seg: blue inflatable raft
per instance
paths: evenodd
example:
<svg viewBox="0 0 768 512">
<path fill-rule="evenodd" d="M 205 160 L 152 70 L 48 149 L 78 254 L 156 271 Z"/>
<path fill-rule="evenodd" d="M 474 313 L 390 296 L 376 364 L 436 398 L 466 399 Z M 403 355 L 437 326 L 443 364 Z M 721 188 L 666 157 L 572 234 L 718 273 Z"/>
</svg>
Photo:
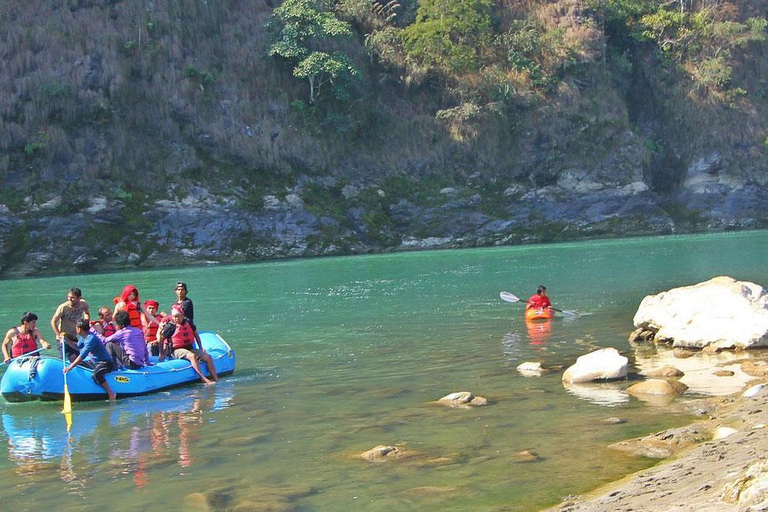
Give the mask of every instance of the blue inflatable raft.
<svg viewBox="0 0 768 512">
<path fill-rule="evenodd" d="M 63 399 L 63 364 L 60 358 L 40 357 L 42 358 L 26 358 L 15 360 L 10 363 L 0 382 L 0 393 L 8 402 L 22 402 L 38 400 L 50 401 Z M 155 364 L 136 370 L 121 369 L 107 374 L 109 384 L 119 398 L 123 398 L 148 394 L 199 381 L 199 377 L 186 359 L 175 359 L 156 362 L 158 358 L 151 358 Z M 73 401 L 107 400 L 106 391 L 92 380 L 92 370 L 79 366 L 67 373 L 67 383 L 70 396 Z M 216 332 L 199 332 L 200 338 L 204 348 L 212 358 L 219 377 L 233 373 L 235 368 L 235 354 L 229 345 Z M 201 363 L 201 372 L 207 376 L 211 375 L 205 364 Z"/>
</svg>

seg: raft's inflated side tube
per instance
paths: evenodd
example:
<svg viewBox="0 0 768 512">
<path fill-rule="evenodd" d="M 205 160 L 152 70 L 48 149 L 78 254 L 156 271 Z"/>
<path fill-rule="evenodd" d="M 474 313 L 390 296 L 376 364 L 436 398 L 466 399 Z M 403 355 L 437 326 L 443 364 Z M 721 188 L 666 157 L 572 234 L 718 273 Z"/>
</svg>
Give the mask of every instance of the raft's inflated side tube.
<svg viewBox="0 0 768 512">
<path fill-rule="evenodd" d="M 550 319 L 554 317 L 555 313 L 553 309 L 549 308 L 537 309 L 538 308 L 525 309 L 525 316 L 526 320 L 539 320 Z"/>
<path fill-rule="evenodd" d="M 37 362 L 36 372 L 30 373 L 34 358 L 19 359 L 10 363 L 0 383 L 0 393 L 8 402 L 21 402 L 37 400 L 63 400 L 63 364 L 62 359 L 43 357 Z M 137 370 L 117 370 L 106 375 L 109 384 L 119 398 L 142 395 L 200 381 L 187 359 L 163 361 Z M 73 401 L 103 400 L 107 398 L 106 391 L 91 378 L 92 372 L 85 368 L 78 366 L 67 374 L 68 390 Z M 199 332 L 203 346 L 213 359 L 218 375 L 223 376 L 233 373 L 236 363 L 234 351 L 216 332 Z M 206 377 L 210 375 L 205 364 L 201 363 L 201 370 Z"/>
</svg>

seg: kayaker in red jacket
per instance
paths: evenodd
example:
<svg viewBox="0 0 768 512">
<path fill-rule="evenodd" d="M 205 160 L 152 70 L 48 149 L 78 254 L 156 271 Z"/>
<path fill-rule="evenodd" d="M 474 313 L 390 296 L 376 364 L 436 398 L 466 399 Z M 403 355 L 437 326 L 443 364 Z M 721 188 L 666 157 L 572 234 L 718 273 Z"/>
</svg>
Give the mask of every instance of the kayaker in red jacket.
<svg viewBox="0 0 768 512">
<path fill-rule="evenodd" d="M 538 309 L 551 308 L 552 305 L 546 291 L 546 287 L 542 285 L 539 285 L 535 294 L 529 298 L 527 304 L 526 309 Z"/>
</svg>

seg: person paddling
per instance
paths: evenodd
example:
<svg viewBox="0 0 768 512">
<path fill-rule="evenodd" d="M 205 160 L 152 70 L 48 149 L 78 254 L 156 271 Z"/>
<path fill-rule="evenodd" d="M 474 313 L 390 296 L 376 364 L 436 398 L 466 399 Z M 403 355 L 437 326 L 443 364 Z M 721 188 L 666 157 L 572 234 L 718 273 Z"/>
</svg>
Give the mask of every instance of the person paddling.
<svg viewBox="0 0 768 512">
<path fill-rule="evenodd" d="M 547 294 L 547 290 L 545 286 L 539 285 L 535 294 L 530 297 L 527 302 L 526 309 L 539 309 L 552 308 L 551 302 Z"/>
<path fill-rule="evenodd" d="M 108 349 L 101 341 L 96 331 L 91 329 L 88 320 L 81 320 L 76 323 L 76 328 L 78 336 L 78 346 L 80 350 L 79 354 L 71 364 L 64 368 L 63 372 L 66 374 L 76 366 L 80 365 L 93 370 L 92 375 L 92 379 L 107 392 L 110 402 L 116 401 L 116 394 L 111 388 L 106 380 L 106 374 L 116 369 L 116 364 Z M 90 360 L 85 359 L 90 356 Z"/>
</svg>

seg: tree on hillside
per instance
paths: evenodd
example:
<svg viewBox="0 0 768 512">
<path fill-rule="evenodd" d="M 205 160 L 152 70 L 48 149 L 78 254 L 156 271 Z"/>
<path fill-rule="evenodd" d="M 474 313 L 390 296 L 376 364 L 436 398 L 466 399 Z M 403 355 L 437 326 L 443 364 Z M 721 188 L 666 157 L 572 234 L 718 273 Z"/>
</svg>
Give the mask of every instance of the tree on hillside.
<svg viewBox="0 0 768 512">
<path fill-rule="evenodd" d="M 403 35 L 406 49 L 409 56 L 423 64 L 435 67 L 450 74 L 461 74 L 478 70 L 481 63 L 481 52 L 489 47 L 493 36 L 491 17 L 492 2 L 488 0 L 422 0 L 419 5 L 415 22 L 406 28 Z"/>
<path fill-rule="evenodd" d="M 307 81 L 309 86 L 309 104 L 314 105 L 319 99 L 324 86 L 330 85 L 334 98 L 344 101 L 350 98 L 351 83 L 361 74 L 349 57 L 339 50 L 331 51 L 343 39 L 351 36 L 352 32 L 349 24 L 337 18 L 323 0 L 287 0 L 274 10 L 267 24 L 272 34 L 272 43 L 269 48 L 268 55 L 286 60 L 293 66 L 292 72 L 295 77 Z"/>
</svg>

